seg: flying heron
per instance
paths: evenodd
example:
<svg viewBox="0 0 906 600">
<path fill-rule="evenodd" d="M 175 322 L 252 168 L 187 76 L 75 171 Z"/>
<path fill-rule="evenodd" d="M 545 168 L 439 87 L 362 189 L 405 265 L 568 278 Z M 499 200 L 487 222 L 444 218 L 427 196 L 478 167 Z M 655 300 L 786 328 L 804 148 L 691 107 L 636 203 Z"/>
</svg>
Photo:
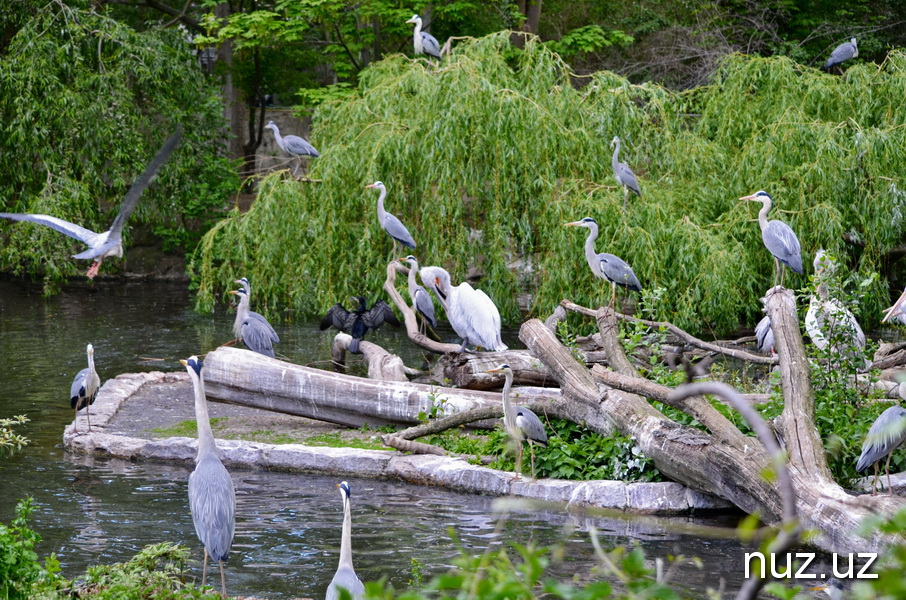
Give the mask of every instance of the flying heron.
<svg viewBox="0 0 906 600">
<path fill-rule="evenodd" d="M 535 478 L 534 454 L 533 445 L 537 444 L 542 447 L 546 447 L 548 443 L 548 438 L 541 420 L 529 409 L 523 406 L 511 405 L 510 394 L 514 378 L 513 372 L 508 364 L 502 364 L 497 368 L 486 371 L 486 373 L 503 373 L 505 377 L 505 382 L 503 390 L 504 424 L 506 431 L 516 445 L 516 475 L 521 477 L 522 442 L 527 440 L 530 448 L 532 469 L 532 478 Z"/>
<path fill-rule="evenodd" d="M 851 37 L 850 40 L 839 45 L 834 49 L 824 65 L 824 69 L 829 72 L 835 68 L 842 73 L 841 63 L 854 58 L 858 57 L 858 50 L 856 37 Z"/>
<path fill-rule="evenodd" d="M 368 188 L 379 189 L 379 197 L 377 203 L 377 210 L 378 220 L 380 225 L 394 241 L 394 256 L 398 256 L 397 243 L 401 244 L 412 249 L 416 248 L 416 243 L 408 230 L 396 216 L 386 211 L 384 207 L 384 202 L 387 192 L 385 185 L 380 180 L 364 187 Z"/>
<path fill-rule="evenodd" d="M 382 300 L 376 300 L 371 309 L 367 309 L 367 298 L 358 295 L 355 299 L 360 306 L 352 311 L 347 310 L 338 302 L 327 311 L 320 324 L 320 330 L 326 330 L 331 326 L 344 332 L 348 332 L 352 338 L 348 348 L 351 353 L 360 353 L 360 342 L 369 330 L 375 330 L 384 324 L 385 322 L 395 326 L 401 326 L 390 305 Z"/>
<path fill-rule="evenodd" d="M 438 41 L 431 34 L 422 31 L 422 20 L 420 16 L 416 14 L 405 22 L 407 23 L 414 24 L 414 34 L 413 38 L 414 46 L 414 50 L 416 54 L 426 54 L 439 60 L 441 59 L 441 53 Z"/>
<path fill-rule="evenodd" d="M 319 152 L 307 141 L 299 136 L 293 135 L 281 136 L 278 126 L 271 120 L 264 127 L 272 130 L 274 134 L 276 142 L 279 148 L 297 159 L 297 163 L 292 173 L 295 178 L 298 167 L 301 165 L 301 157 L 306 156 L 315 158 L 320 156 Z"/>
<path fill-rule="evenodd" d="M 408 279 L 408 290 L 414 309 L 424 318 L 423 323 L 429 324 L 432 328 L 436 327 L 435 307 L 430 295 L 425 288 L 417 283 L 416 278 L 419 268 L 417 259 L 413 255 L 408 255 L 405 259 L 401 258 L 399 260 L 408 264 L 409 268 Z"/>
<path fill-rule="evenodd" d="M 90 411 L 89 406 L 94 403 L 100 387 L 100 379 L 95 369 L 94 358 L 94 350 L 92 344 L 89 343 L 86 348 L 88 363 L 88 367 L 81 370 L 76 374 L 71 386 L 71 408 L 75 410 L 74 425 L 74 429 L 76 427 L 78 411 L 84 407 L 86 410 L 86 416 L 88 420 L 88 431 L 91 432 L 90 419 Z"/>
<path fill-rule="evenodd" d="M 772 206 L 772 197 L 764 191 L 759 191 L 751 195 L 740 198 L 740 200 L 755 201 L 763 203 L 758 215 L 759 224 L 762 234 L 763 243 L 775 259 L 775 271 L 774 286 L 777 286 L 778 271 L 780 271 L 780 285 L 783 286 L 783 276 L 785 272 L 785 266 L 789 266 L 793 271 L 799 274 L 803 273 L 800 245 L 798 239 L 790 226 L 779 220 L 768 221 L 767 216 Z"/>
<path fill-rule="evenodd" d="M 620 149 L 620 138 L 615 136 L 610 144 L 615 147 L 612 159 L 612 166 L 615 177 L 617 181 L 625 190 L 624 197 L 624 209 L 631 192 L 641 198 L 642 194 L 636 177 L 632 170 L 624 163 L 619 162 L 618 157 Z"/>
<path fill-rule="evenodd" d="M 587 217 L 579 221 L 566 223 L 565 226 L 587 227 L 590 231 L 585 243 L 585 255 L 590 268 L 594 275 L 611 283 L 612 287 L 612 293 L 609 308 L 614 305 L 616 293 L 616 284 L 633 291 L 641 292 L 642 288 L 640 283 L 630 266 L 620 258 L 612 254 L 595 252 L 594 244 L 599 232 L 598 224 L 593 218 Z"/>
<path fill-rule="evenodd" d="M 349 484 L 345 480 L 337 485 L 342 498 L 344 515 L 343 519 L 341 541 L 339 565 L 326 593 L 326 600 L 340 600 L 340 588 L 345 589 L 352 596 L 353 600 L 360 600 L 364 594 L 364 585 L 354 572 L 352 557 L 351 522 L 350 491 Z"/>
<path fill-rule="evenodd" d="M 459 351 L 464 352 L 469 344 L 492 351 L 504 351 L 509 348 L 501 340 L 501 320 L 499 312 L 492 299 L 482 291 L 473 288 L 467 281 L 456 286 L 452 285 L 449 273 L 441 267 L 430 266 L 419 269 L 419 274 L 423 284 L 434 292 L 446 312 L 447 318 L 454 330 L 463 339 Z"/>
<path fill-rule="evenodd" d="M 862 473 L 870 466 L 874 464 L 873 495 L 877 494 L 877 483 L 879 472 L 878 464 L 882 458 L 887 458 L 885 467 L 888 483 L 888 492 L 892 495 L 892 490 L 889 471 L 890 459 L 893 453 L 906 439 L 906 408 L 899 406 L 892 406 L 887 409 L 873 422 L 863 443 L 861 454 L 856 466 L 857 472 Z M 906 382 L 901 382 L 899 386 L 899 392 L 901 399 L 906 395 Z"/>
<path fill-rule="evenodd" d="M 101 234 L 56 217 L 40 214 L 0 213 L 0 217 L 16 221 L 28 221 L 46 226 L 75 239 L 79 240 L 88 245 L 90 249 L 72 256 L 77 259 L 96 259 L 85 274 L 92 280 L 97 274 L 104 259 L 112 256 L 123 257 L 122 234 L 126 221 L 137 206 L 139 199 L 158 171 L 174 151 L 182 135 L 182 129 L 180 125 L 174 134 L 169 137 L 151 162 L 130 188 L 110 229 Z"/>
<path fill-rule="evenodd" d="M 198 449 L 195 469 L 190 475 L 188 485 L 189 504 L 196 533 L 205 550 L 202 581 L 205 586 L 208 557 L 219 563 L 223 597 L 227 598 L 223 560 L 227 560 L 234 536 L 236 503 L 234 486 L 231 477 L 221 461 L 216 447 L 208 413 L 202 373 L 203 363 L 197 356 L 179 361 L 185 366 L 193 382 L 198 438 Z"/>
<path fill-rule="evenodd" d="M 244 289 L 230 291 L 229 293 L 239 297 L 239 304 L 237 308 L 237 316 L 234 322 L 234 334 L 236 330 L 236 325 L 239 324 L 239 337 L 248 349 L 254 352 L 273 358 L 275 357 L 273 343 L 279 343 L 279 338 L 272 327 L 263 316 L 249 309 L 249 293 Z"/>
</svg>

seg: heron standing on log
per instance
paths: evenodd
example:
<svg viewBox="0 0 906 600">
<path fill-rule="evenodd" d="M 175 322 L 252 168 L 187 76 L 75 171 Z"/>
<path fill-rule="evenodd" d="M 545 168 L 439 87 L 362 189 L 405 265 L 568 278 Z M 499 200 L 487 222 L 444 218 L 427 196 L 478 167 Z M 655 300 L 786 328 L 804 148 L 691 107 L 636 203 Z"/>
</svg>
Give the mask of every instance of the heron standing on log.
<svg viewBox="0 0 906 600">
<path fill-rule="evenodd" d="M 772 220 L 768 221 L 767 216 L 772 206 L 772 197 L 764 191 L 759 191 L 751 195 L 740 198 L 740 200 L 755 201 L 763 203 L 758 215 L 759 224 L 764 245 L 775 258 L 775 270 L 774 287 L 777 283 L 779 270 L 780 283 L 782 287 L 786 266 L 790 267 L 796 273 L 803 274 L 800 242 L 790 226 L 780 220 Z"/>
<path fill-rule="evenodd" d="M 416 278 L 419 268 L 417 259 L 413 255 L 409 255 L 404 259 L 398 259 L 408 264 L 409 270 L 407 282 L 408 286 L 408 292 L 410 296 L 414 310 L 423 316 L 423 322 L 428 324 L 434 329 L 436 325 L 435 307 L 430 295 L 425 288 L 417 283 Z"/>
<path fill-rule="evenodd" d="M 571 226 L 584 227 L 590 229 L 585 245 L 585 254 L 589 267 L 594 275 L 612 284 L 612 293 L 610 302 L 608 306 L 612 307 L 615 301 L 616 291 L 616 284 L 633 291 L 641 292 L 642 288 L 638 279 L 629 265 L 620 258 L 612 254 L 595 252 L 594 244 L 599 232 L 598 224 L 593 218 L 587 217 L 579 221 L 567 223 L 564 226 Z"/>
<path fill-rule="evenodd" d="M 533 411 L 523 406 L 511 405 L 510 394 L 514 379 L 514 373 L 508 364 L 503 364 L 497 368 L 486 371 L 486 373 L 504 373 L 505 381 L 503 391 L 504 423 L 505 429 L 516 446 L 516 475 L 521 477 L 522 447 L 522 441 L 528 441 L 531 455 L 532 477 L 535 480 L 534 454 L 533 447 L 534 443 L 545 448 L 548 444 L 548 438 L 542 422 Z"/>
</svg>

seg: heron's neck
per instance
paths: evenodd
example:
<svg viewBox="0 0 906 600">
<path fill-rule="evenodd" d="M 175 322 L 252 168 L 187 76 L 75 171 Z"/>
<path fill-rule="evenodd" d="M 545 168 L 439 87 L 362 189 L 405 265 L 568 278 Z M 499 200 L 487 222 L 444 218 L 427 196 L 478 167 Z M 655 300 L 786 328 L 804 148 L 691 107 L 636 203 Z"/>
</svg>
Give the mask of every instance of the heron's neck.
<svg viewBox="0 0 906 600">
<path fill-rule="evenodd" d="M 818 285 L 817 289 L 817 293 L 819 297 L 822 301 L 827 301 L 829 294 L 829 288 L 827 284 L 823 282 Z"/>
<path fill-rule="evenodd" d="M 414 38 L 414 48 L 417 54 L 423 53 L 423 46 L 420 34 L 422 29 L 422 24 L 420 19 L 415 21 L 414 32 L 413 36 Z"/>
<path fill-rule="evenodd" d="M 408 284 L 410 291 L 415 290 L 417 285 L 416 275 L 418 271 L 418 264 L 414 262 L 409 262 Z"/>
<path fill-rule="evenodd" d="M 89 374 L 93 374 L 96 372 L 93 354 L 89 354 L 88 357 L 88 362 Z"/>
<path fill-rule="evenodd" d="M 237 308 L 237 321 L 242 322 L 246 320 L 250 311 L 249 304 L 249 298 L 247 294 L 241 296 L 239 304 Z"/>
<path fill-rule="evenodd" d="M 348 499 L 344 499 L 344 516 L 342 528 L 339 566 L 344 566 L 353 567 L 352 557 L 351 536 L 351 511 L 350 504 Z"/>
<path fill-rule="evenodd" d="M 620 141 L 616 142 L 614 152 L 612 158 L 612 166 L 615 170 L 619 164 L 618 160 L 618 156 L 620 149 Z"/>
<path fill-rule="evenodd" d="M 195 408 L 198 436 L 198 448 L 197 461 L 205 454 L 212 452 L 216 455 L 217 452 L 208 412 L 203 380 L 199 373 L 195 388 Z"/>
<path fill-rule="evenodd" d="M 768 222 L 767 217 L 771 207 L 771 203 L 769 200 L 765 200 L 761 209 L 758 215 L 759 224 L 761 229 L 764 230 L 766 229 Z"/>
<path fill-rule="evenodd" d="M 512 386 L 514 378 L 512 371 L 505 372 L 505 378 L 506 376 L 503 392 L 504 424 L 506 429 L 510 430 L 516 427 L 516 416 L 511 403 L 510 396 Z"/>
<path fill-rule="evenodd" d="M 377 210 L 379 219 L 383 222 L 383 217 L 386 213 L 384 205 L 384 201 L 386 196 L 386 188 L 383 187 L 379 189 L 379 195 L 377 203 Z"/>
<path fill-rule="evenodd" d="M 281 149 L 285 148 L 283 140 L 278 128 L 275 124 L 272 129 L 274 133 L 276 142 Z"/>
<path fill-rule="evenodd" d="M 597 254 L 595 250 L 594 244 L 599 232 L 597 224 L 592 224 L 588 227 L 589 231 L 585 244 L 585 254 L 588 263 L 594 272 L 597 273 L 595 265 L 597 261 Z"/>
</svg>

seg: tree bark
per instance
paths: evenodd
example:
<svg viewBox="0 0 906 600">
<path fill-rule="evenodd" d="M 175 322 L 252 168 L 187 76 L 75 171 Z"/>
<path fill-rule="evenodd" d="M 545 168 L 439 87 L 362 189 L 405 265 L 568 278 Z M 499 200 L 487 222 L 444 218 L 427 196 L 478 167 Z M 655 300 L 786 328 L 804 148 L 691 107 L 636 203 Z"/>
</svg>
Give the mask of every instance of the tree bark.
<svg viewBox="0 0 906 600">
<path fill-rule="evenodd" d="M 439 381 L 450 381 L 453 386 L 466 389 L 500 389 L 504 378 L 498 374 L 489 374 L 485 371 L 496 368 L 503 364 L 509 365 L 514 373 L 514 380 L 517 385 L 534 385 L 539 386 L 556 385 L 556 381 L 543 364 L 525 350 L 510 350 L 503 353 L 448 353 L 440 358 L 433 369 L 435 379 Z"/>
<path fill-rule="evenodd" d="M 405 367 L 401 357 L 388 352 L 379 345 L 362 340 L 359 345 L 360 350 L 368 365 L 368 378 L 383 381 L 393 381 L 408 382 L 407 374 L 413 374 L 418 372 Z M 331 357 L 335 365 L 341 366 L 345 365 L 345 357 L 352 339 L 351 335 L 341 332 L 335 336 L 331 349 Z"/>
</svg>

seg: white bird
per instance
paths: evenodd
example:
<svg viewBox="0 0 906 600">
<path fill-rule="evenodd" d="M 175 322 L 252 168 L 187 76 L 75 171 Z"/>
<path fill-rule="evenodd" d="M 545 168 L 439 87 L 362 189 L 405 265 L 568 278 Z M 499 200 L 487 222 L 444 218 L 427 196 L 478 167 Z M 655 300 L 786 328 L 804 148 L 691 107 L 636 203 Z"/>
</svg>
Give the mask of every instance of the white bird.
<svg viewBox="0 0 906 600">
<path fill-rule="evenodd" d="M 385 185 L 381 181 L 377 181 L 364 187 L 379 190 L 379 195 L 377 203 L 377 212 L 379 224 L 394 241 L 394 256 L 398 256 L 397 247 L 397 242 L 413 250 L 416 246 L 414 239 L 408 230 L 396 216 L 386 211 L 384 206 L 384 202 L 387 192 Z"/>
<path fill-rule="evenodd" d="M 427 290 L 416 282 L 416 275 L 419 269 L 418 261 L 414 256 L 409 255 L 404 259 L 398 259 L 402 262 L 407 262 L 409 266 L 408 281 L 408 291 L 413 304 L 414 309 L 424 318 L 424 322 L 428 323 L 432 328 L 437 326 L 436 323 L 435 308 L 430 295 Z"/>
<path fill-rule="evenodd" d="M 836 66 L 840 71 L 839 65 L 847 60 L 858 57 L 858 49 L 856 37 L 851 37 L 850 40 L 839 45 L 834 49 L 825 64 L 824 69 L 829 72 Z"/>
<path fill-rule="evenodd" d="M 170 136 L 139 178 L 135 181 L 127 193 L 119 212 L 109 230 L 102 233 L 98 233 L 56 217 L 40 214 L 0 213 L 0 217 L 16 221 L 26 221 L 41 224 L 87 244 L 90 249 L 72 256 L 78 259 L 96 259 L 86 272 L 89 279 L 93 279 L 97 274 L 104 259 L 108 257 L 123 257 L 122 234 L 126 221 L 136 207 L 145 188 L 149 185 L 159 169 L 168 159 L 176 147 L 182 135 L 182 129 L 180 125 L 174 134 Z"/>
<path fill-rule="evenodd" d="M 74 409 L 76 417 L 79 410 L 84 407 L 86 410 L 86 416 L 88 420 L 88 431 L 91 431 L 89 406 L 95 402 L 100 386 L 100 379 L 95 369 L 94 358 L 94 352 L 92 344 L 88 344 L 86 348 L 88 363 L 88 367 L 81 370 L 76 375 L 71 385 L 71 408 Z M 74 417 L 74 428 L 76 422 Z"/>
<path fill-rule="evenodd" d="M 811 296 L 805 319 L 806 331 L 815 346 L 823 350 L 830 344 L 834 343 L 834 352 L 846 355 L 855 355 L 862 356 L 866 341 L 865 335 L 854 315 L 838 300 L 830 297 L 826 278 L 833 269 L 833 264 L 823 250 L 819 250 L 814 260 L 815 273 L 819 280 L 816 296 Z"/>
<path fill-rule="evenodd" d="M 903 325 L 906 325 L 906 288 L 893 305 L 885 311 L 885 315 L 882 321 L 882 323 L 892 319 Z"/>
<path fill-rule="evenodd" d="M 292 172 L 294 177 L 298 168 L 301 164 L 301 157 L 304 156 L 315 158 L 320 156 L 319 152 L 305 139 L 295 135 L 281 136 L 278 126 L 273 121 L 269 121 L 264 127 L 272 130 L 278 147 L 285 152 L 295 157 L 298 161 Z"/>
<path fill-rule="evenodd" d="M 364 585 L 354 571 L 352 556 L 351 523 L 350 490 L 348 483 L 344 481 L 337 485 L 342 498 L 344 515 L 342 527 L 340 556 L 338 568 L 327 590 L 326 600 L 339 600 L 340 596 L 339 588 L 343 588 L 352 596 L 353 600 L 360 600 L 364 594 Z"/>
<path fill-rule="evenodd" d="M 444 269 L 434 266 L 420 268 L 419 274 L 423 284 L 437 295 L 447 315 L 448 320 L 456 333 L 463 339 L 459 352 L 466 351 L 466 346 L 470 344 L 493 351 L 504 351 L 509 348 L 501 341 L 501 319 L 496 305 L 483 291 L 474 289 L 467 281 L 453 287 L 449 273 Z"/>
<path fill-rule="evenodd" d="M 641 198 L 642 194 L 637 179 L 634 173 L 625 163 L 619 162 L 618 157 L 620 149 L 620 138 L 615 136 L 610 144 L 615 147 L 612 159 L 612 167 L 615 177 L 620 185 L 624 187 L 625 191 L 624 196 L 624 208 L 631 192 Z"/>
<path fill-rule="evenodd" d="M 510 395 L 515 375 L 509 365 L 504 364 L 496 368 L 484 372 L 489 373 L 503 373 L 505 377 L 505 382 L 503 390 L 504 424 L 506 431 L 516 445 L 516 475 L 521 477 L 522 441 L 528 441 L 531 454 L 532 478 L 535 479 L 534 453 L 533 448 L 534 443 L 545 448 L 548 444 L 548 438 L 542 422 L 535 413 L 526 407 L 512 405 Z"/>
<path fill-rule="evenodd" d="M 439 60 L 441 57 L 439 42 L 430 34 L 422 31 L 422 19 L 418 14 L 412 16 L 406 23 L 414 24 L 414 50 L 416 54 L 426 54 Z"/>
</svg>

